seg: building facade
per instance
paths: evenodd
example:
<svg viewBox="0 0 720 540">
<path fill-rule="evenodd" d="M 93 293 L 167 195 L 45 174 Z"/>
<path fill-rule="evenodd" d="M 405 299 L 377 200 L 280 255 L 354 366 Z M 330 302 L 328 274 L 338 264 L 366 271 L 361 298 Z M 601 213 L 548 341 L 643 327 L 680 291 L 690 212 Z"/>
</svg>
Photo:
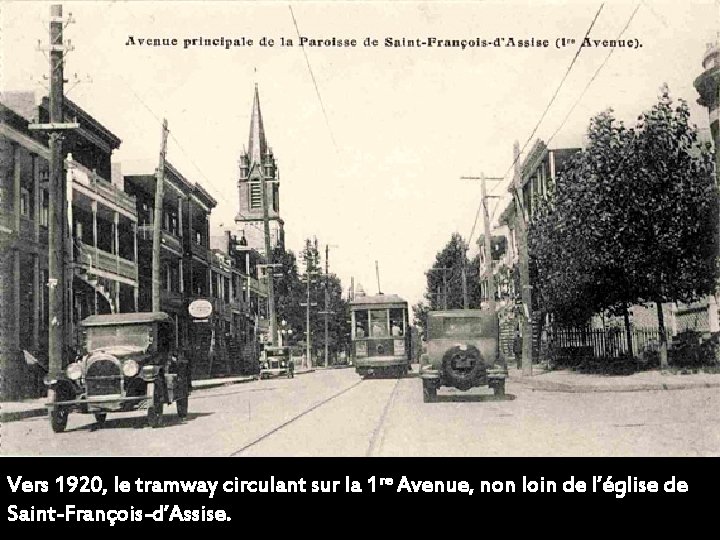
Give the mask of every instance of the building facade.
<svg viewBox="0 0 720 540">
<path fill-rule="evenodd" d="M 37 104 L 33 93 L 5 93 L 0 104 L 0 273 L 0 354 L 2 358 L 2 398 L 10 399 L 43 394 L 42 378 L 48 362 L 48 282 L 49 154 L 47 134 L 28 128 L 32 122 L 46 123 L 49 119 L 49 101 L 45 97 Z M 92 314 L 135 311 L 137 307 L 138 284 L 135 201 L 111 180 L 111 153 L 120 146 L 121 140 L 75 103 L 66 99 L 64 103 L 64 115 L 80 124 L 79 128 L 67 132 L 62 142 L 67 186 L 65 276 L 65 362 L 70 361 L 80 346 L 79 321 Z"/>
</svg>

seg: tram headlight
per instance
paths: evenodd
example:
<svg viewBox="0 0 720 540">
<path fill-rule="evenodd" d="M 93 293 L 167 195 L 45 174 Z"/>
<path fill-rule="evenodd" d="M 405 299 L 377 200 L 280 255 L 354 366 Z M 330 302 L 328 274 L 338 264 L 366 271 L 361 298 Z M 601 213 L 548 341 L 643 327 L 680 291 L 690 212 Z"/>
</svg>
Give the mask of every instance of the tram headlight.
<svg viewBox="0 0 720 540">
<path fill-rule="evenodd" d="M 68 365 L 66 369 L 66 373 L 69 379 L 74 380 L 79 380 L 82 375 L 82 367 L 79 362 L 75 362 Z"/>
<path fill-rule="evenodd" d="M 125 376 L 130 377 L 135 376 L 139 371 L 139 364 L 134 360 L 130 359 L 123 362 L 123 372 Z"/>
</svg>

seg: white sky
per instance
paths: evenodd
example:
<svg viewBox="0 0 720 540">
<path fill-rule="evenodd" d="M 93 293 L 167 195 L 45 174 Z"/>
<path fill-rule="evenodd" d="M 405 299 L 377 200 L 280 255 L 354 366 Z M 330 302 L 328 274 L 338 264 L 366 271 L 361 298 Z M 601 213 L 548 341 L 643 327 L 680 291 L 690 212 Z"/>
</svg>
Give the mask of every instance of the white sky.
<svg viewBox="0 0 720 540">
<path fill-rule="evenodd" d="M 480 199 L 479 183 L 460 180 L 460 176 L 503 176 L 511 165 L 513 140 L 524 144 L 564 75 L 578 47 L 554 48 L 558 36 L 582 40 L 600 2 L 368 2 L 362 3 L 298 2 L 291 4 L 302 36 L 321 38 L 378 38 L 382 45 L 376 48 L 305 48 L 329 119 L 326 123 L 286 2 L 63 2 L 63 12 L 76 20 L 64 32 L 76 49 L 67 56 L 67 89 L 72 88 L 75 74 L 83 81 L 68 92 L 71 98 L 123 139 L 113 161 L 157 159 L 162 117 L 167 117 L 172 135 L 167 157 L 186 177 L 203 185 L 220 202 L 212 215 L 213 235 L 230 226 L 237 211 L 237 159 L 248 138 L 254 81 L 258 83 L 266 135 L 279 163 L 281 178 L 281 214 L 285 220 L 288 248 L 298 251 L 306 237 L 316 235 L 321 246 L 331 243 L 330 266 L 348 288 L 351 276 L 371 294 L 376 293 L 375 260 L 379 260 L 382 291 L 398 293 L 414 304 L 424 293 L 426 270 L 454 231 L 468 238 Z M 643 48 L 616 50 L 550 146 L 578 146 L 591 115 L 611 106 L 626 122 L 654 104 L 660 85 L 667 81 L 673 96 L 690 102 L 693 123 L 707 130 L 708 112 L 697 105 L 692 81 L 700 73 L 704 47 L 716 37 L 720 12 L 718 1 L 662 3 L 643 1 L 625 36 L 641 40 Z M 0 10 L 0 90 L 40 90 L 49 64 L 36 45 L 47 43 L 50 2 L 4 2 Z M 535 136 L 546 139 L 557 129 L 610 49 L 584 49 Z M 425 38 L 429 36 L 460 39 L 505 37 L 550 39 L 549 49 L 487 48 L 465 49 L 383 48 L 383 38 Z M 197 47 L 191 49 L 124 45 L 130 35 L 136 38 L 191 37 L 275 38 L 277 46 L 233 48 Z M 606 2 L 590 38 L 616 38 L 635 7 L 635 2 Z M 282 36 L 292 38 L 296 47 L 280 47 L 277 43 Z M 507 194 L 504 183 L 494 193 Z M 473 239 L 483 231 L 479 222 Z"/>
</svg>

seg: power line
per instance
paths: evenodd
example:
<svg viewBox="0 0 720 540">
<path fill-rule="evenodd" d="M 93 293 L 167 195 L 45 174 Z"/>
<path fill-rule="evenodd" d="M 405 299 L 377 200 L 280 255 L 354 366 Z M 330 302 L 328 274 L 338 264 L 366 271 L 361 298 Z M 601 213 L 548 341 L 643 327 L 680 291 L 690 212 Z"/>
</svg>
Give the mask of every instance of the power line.
<svg viewBox="0 0 720 540">
<path fill-rule="evenodd" d="M 553 139 L 565 124 L 570 116 L 582 99 L 592 83 L 606 64 L 610 57 L 617 47 L 612 47 L 606 57 L 586 85 L 582 92 L 569 111 L 559 126 L 548 139 L 546 144 L 548 147 Z M 638 3 L 625 25 L 618 35 L 617 41 L 622 37 L 631 23 L 640 7 L 641 3 Z M 493 214 L 493 219 L 497 208 L 497 206 Z"/>
<path fill-rule="evenodd" d="M 550 137 L 547 144 L 549 145 L 552 140 L 563 127 L 570 116 L 584 96 L 590 86 L 609 59 L 615 50 L 613 46 L 602 63 L 595 72 L 576 101 L 565 117 L 560 125 Z M 638 3 L 623 29 L 619 34 L 617 39 L 619 40 L 625 32 L 631 23 L 640 6 L 640 3 Z"/>
<path fill-rule="evenodd" d="M 330 136 L 336 151 L 339 152 L 329 121 L 319 89 L 313 72 L 309 60 L 305 47 L 301 46 L 312 81 L 314 85 L 315 89 L 326 123 Z M 292 6 L 288 5 L 299 40 L 301 39 L 301 36 L 297 22 L 293 11 Z"/>
<path fill-rule="evenodd" d="M 588 37 L 604 6 L 603 2 L 598 9 L 585 34 L 585 37 L 578 48 L 563 77 L 528 138 L 519 154 L 502 177 L 504 178 L 508 175 L 515 165 L 520 156 L 534 136 L 565 82 L 569 74 L 575 65 L 576 61 L 584 47 L 583 46 L 584 39 Z M 481 201 L 477 211 L 470 235 L 468 239 L 468 245 L 470 245 L 472 240 L 480 211 L 484 201 Z M 502 184 L 499 184 L 490 192 L 492 193 Z"/>
</svg>

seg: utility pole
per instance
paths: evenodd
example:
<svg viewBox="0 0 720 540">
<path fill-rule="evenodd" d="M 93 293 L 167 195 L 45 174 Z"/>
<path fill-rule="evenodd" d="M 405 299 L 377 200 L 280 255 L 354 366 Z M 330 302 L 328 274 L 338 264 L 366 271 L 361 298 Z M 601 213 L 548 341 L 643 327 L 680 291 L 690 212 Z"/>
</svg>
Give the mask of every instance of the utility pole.
<svg viewBox="0 0 720 540">
<path fill-rule="evenodd" d="M 313 281 L 312 276 L 317 274 L 317 272 L 311 270 L 310 259 L 308 258 L 306 262 L 306 275 L 305 277 L 307 286 L 306 291 L 306 303 L 300 303 L 301 307 L 306 307 L 306 367 L 311 368 L 311 340 L 310 317 L 310 308 L 318 305 L 314 302 L 310 303 L 310 286 Z"/>
<path fill-rule="evenodd" d="M 486 260 L 485 271 L 485 275 L 488 285 L 488 305 L 489 309 L 492 313 L 496 313 L 495 292 L 495 286 L 492 268 L 491 235 L 490 220 L 487 202 L 488 198 L 501 198 L 496 196 L 488 196 L 486 192 L 486 181 L 501 181 L 505 178 L 496 178 L 487 177 L 482 172 L 480 177 L 461 177 L 461 179 L 481 180 L 481 201 L 483 212 L 484 236 L 484 248 Z"/>
<path fill-rule="evenodd" d="M 461 278 L 463 301 L 463 308 L 468 309 L 469 305 L 467 285 L 466 267 L 467 251 L 467 247 L 463 240 L 463 245 L 461 265 Z"/>
<path fill-rule="evenodd" d="M 334 312 L 329 311 L 329 295 L 328 291 L 329 279 L 329 249 L 330 245 L 326 244 L 325 255 L 325 306 L 324 311 L 319 313 L 324 314 L 325 318 L 325 367 L 328 367 L 329 346 L 328 341 L 328 328 L 329 324 L 328 315 L 334 313 Z M 332 247 L 339 247 L 336 245 L 332 245 Z"/>
<path fill-rule="evenodd" d="M 161 145 L 159 156 L 159 164 L 156 173 L 156 181 L 154 211 L 153 242 L 152 261 L 152 312 L 159 312 L 161 309 L 161 300 L 160 296 L 161 282 L 161 255 L 162 233 L 163 209 L 164 187 L 164 177 L 167 145 L 168 129 L 167 119 L 163 119 Z"/>
<path fill-rule="evenodd" d="M 272 264 L 272 251 L 270 237 L 270 232 L 268 202 L 267 189 L 266 185 L 270 180 L 271 175 L 266 173 L 271 170 L 272 165 L 270 164 L 271 156 L 267 154 L 265 166 L 261 180 L 261 189 L 263 210 L 265 252 L 268 266 Z M 269 329 L 272 347 L 277 345 L 277 325 L 275 309 L 274 288 L 274 281 L 271 273 L 267 281 L 269 319 L 270 325 Z"/>
<path fill-rule="evenodd" d="M 376 273 L 378 288 L 378 295 L 382 295 L 383 294 L 381 290 L 379 274 L 379 267 L 377 259 L 375 262 L 376 268 Z"/>
<path fill-rule="evenodd" d="M 519 162 L 520 152 L 519 142 L 515 141 L 513 149 L 514 161 L 514 178 L 510 191 L 514 194 L 517 217 L 520 279 L 522 288 L 523 322 L 522 370 L 524 375 L 532 375 L 532 288 L 529 277 L 529 255 L 527 241 L 527 231 L 529 216 L 527 210 L 524 206 L 522 192 L 522 178 L 521 167 Z"/>
<path fill-rule="evenodd" d="M 64 123 L 64 51 L 72 50 L 69 40 L 67 46 L 63 42 L 63 31 L 65 23 L 62 17 L 62 5 L 51 5 L 49 30 L 50 76 L 49 109 L 50 117 L 50 124 L 31 124 L 30 129 L 49 132 L 49 142 L 50 156 L 49 168 L 48 273 L 49 277 L 48 284 L 49 290 L 48 301 L 49 317 L 48 340 L 48 373 L 51 378 L 60 375 L 63 369 L 63 346 L 67 337 L 66 282 L 65 269 L 67 226 L 67 210 L 68 198 L 62 151 L 62 131 L 79 127 L 78 123 Z"/>
<path fill-rule="evenodd" d="M 446 272 L 453 269 L 448 267 L 444 267 L 440 268 L 432 268 L 426 272 L 443 271 L 443 295 L 442 293 L 443 299 L 443 310 L 447 310 L 447 299 L 448 293 L 447 280 L 447 276 Z M 438 295 L 439 297 L 439 293 L 435 293 Z"/>
</svg>

